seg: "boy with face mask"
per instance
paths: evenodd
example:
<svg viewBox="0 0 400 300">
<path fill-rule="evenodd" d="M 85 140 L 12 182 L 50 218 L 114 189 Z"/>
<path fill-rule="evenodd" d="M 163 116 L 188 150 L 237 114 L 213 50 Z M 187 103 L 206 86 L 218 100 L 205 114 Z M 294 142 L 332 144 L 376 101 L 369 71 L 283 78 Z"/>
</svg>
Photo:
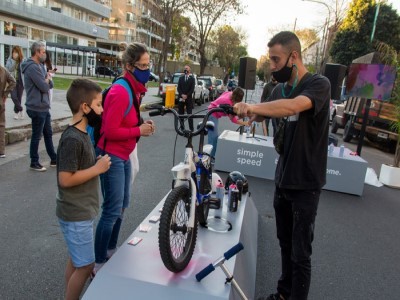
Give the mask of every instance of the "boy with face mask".
<svg viewBox="0 0 400 300">
<path fill-rule="evenodd" d="M 21 68 L 24 78 L 24 86 L 26 93 L 26 111 L 28 115 L 32 120 L 32 134 L 30 146 L 30 156 L 31 160 L 30 169 L 38 172 L 46 171 L 46 168 L 40 164 L 38 151 L 39 143 L 43 134 L 45 142 L 46 150 L 51 160 L 50 164 L 51 168 L 56 166 L 56 154 L 53 143 L 52 138 L 49 91 L 53 87 L 53 83 L 43 66 L 46 56 L 45 44 L 42 42 L 34 42 L 31 47 L 31 58 L 21 64 Z"/>
<path fill-rule="evenodd" d="M 94 249 L 93 222 L 99 211 L 99 175 L 107 171 L 111 164 L 110 158 L 107 154 L 102 157 L 98 157 L 96 162 L 95 152 L 89 136 L 86 131 L 87 124 L 96 119 L 95 115 L 100 116 L 103 110 L 101 88 L 95 83 L 86 79 L 75 79 L 67 92 L 67 100 L 73 116 L 70 124 L 62 134 L 59 144 L 57 156 L 57 183 L 58 187 L 56 212 L 67 246 L 69 256 L 65 270 L 66 292 L 65 299 L 78 299 L 83 288 L 93 269 L 95 260 Z"/>
</svg>

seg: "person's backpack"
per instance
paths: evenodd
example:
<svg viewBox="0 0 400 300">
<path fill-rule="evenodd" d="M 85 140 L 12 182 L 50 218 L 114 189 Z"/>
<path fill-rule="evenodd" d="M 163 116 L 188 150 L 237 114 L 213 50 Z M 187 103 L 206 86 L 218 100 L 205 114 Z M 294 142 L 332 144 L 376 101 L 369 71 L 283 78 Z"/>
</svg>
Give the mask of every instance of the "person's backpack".
<svg viewBox="0 0 400 300">
<path fill-rule="evenodd" d="M 107 95 L 112 86 L 116 84 L 123 86 L 128 92 L 129 96 L 129 104 L 124 114 L 124 118 L 128 114 L 133 104 L 135 107 L 138 120 L 138 125 L 140 125 L 141 120 L 140 116 L 140 112 L 139 105 L 134 93 L 133 89 L 131 85 L 127 79 L 123 77 L 118 77 L 120 78 L 116 78 L 110 86 L 103 90 L 102 95 L 102 106 L 104 107 Z M 94 127 L 87 125 L 87 131 L 91 139 L 94 146 L 96 147 L 103 133 L 100 132 L 101 128 L 102 122 L 100 122 Z M 103 150 L 105 150 L 106 140 L 104 140 Z"/>
</svg>

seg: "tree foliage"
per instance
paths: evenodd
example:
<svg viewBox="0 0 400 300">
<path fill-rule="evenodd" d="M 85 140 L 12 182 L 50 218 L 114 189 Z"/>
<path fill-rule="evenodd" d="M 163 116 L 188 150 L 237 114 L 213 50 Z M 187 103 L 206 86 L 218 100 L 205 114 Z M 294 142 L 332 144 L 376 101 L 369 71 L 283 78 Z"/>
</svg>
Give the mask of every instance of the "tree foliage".
<svg viewBox="0 0 400 300">
<path fill-rule="evenodd" d="M 174 18 L 178 16 L 180 11 L 184 8 L 186 4 L 186 0 L 161 0 L 158 2 L 161 8 L 161 19 L 166 28 L 165 27 L 164 34 L 164 41 L 161 55 L 159 57 L 159 61 L 158 65 L 160 69 L 158 71 L 162 77 L 159 79 L 163 80 L 164 76 L 164 73 L 160 73 L 161 69 L 165 72 L 166 68 L 167 55 L 170 48 L 170 43 L 172 31 L 172 26 Z"/>
<path fill-rule="evenodd" d="M 199 45 L 198 49 L 200 56 L 200 74 L 203 75 L 207 63 L 206 52 L 206 48 L 210 35 L 210 33 L 217 21 L 222 20 L 227 16 L 231 17 L 235 14 L 241 14 L 243 10 L 240 0 L 188 0 L 187 2 L 189 9 L 188 13 L 193 16 L 194 22 L 196 25 L 199 36 Z"/>
<path fill-rule="evenodd" d="M 245 38 L 244 34 L 229 25 L 225 25 L 218 28 L 213 36 L 213 42 L 215 46 L 215 50 L 214 59 L 217 58 L 221 67 L 227 68 L 234 69 L 234 65 L 244 53 L 243 48 L 242 42 Z"/>
<path fill-rule="evenodd" d="M 396 50 L 400 50 L 400 17 L 390 4 L 381 3 L 377 20 L 375 33 L 373 42 L 370 41 L 371 34 L 373 26 L 376 8 L 375 0 L 353 0 L 350 6 L 348 14 L 344 20 L 337 34 L 330 50 L 330 54 L 334 62 L 339 63 L 344 65 L 348 65 L 356 58 L 371 52 L 375 50 L 375 45 L 380 42 L 386 43 L 391 46 Z"/>
</svg>

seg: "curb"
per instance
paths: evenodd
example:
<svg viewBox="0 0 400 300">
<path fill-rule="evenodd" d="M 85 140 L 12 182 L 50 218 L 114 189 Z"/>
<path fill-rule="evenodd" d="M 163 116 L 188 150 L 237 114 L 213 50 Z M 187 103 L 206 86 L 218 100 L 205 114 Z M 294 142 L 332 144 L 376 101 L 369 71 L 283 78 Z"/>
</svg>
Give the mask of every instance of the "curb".
<svg viewBox="0 0 400 300">
<path fill-rule="evenodd" d="M 31 138 L 32 134 L 31 124 L 17 126 L 5 129 L 5 145 L 8 145 L 24 141 L 26 141 Z M 67 128 L 69 121 L 71 118 L 70 116 L 62 118 L 52 120 L 52 126 L 53 134 L 58 133 L 63 131 Z M 161 104 L 161 98 L 160 101 L 154 101 L 143 104 L 139 107 L 141 112 L 146 112 L 145 106 L 152 104 Z"/>
<path fill-rule="evenodd" d="M 5 131 L 5 144 L 8 145 L 23 141 L 26 141 L 31 138 L 32 134 L 32 132 L 31 125 L 24 125 L 19 127 L 7 128 Z M 64 131 L 65 129 L 68 125 L 70 118 L 71 117 L 64 117 L 66 118 L 55 119 L 57 120 L 52 120 L 52 126 L 53 134 L 56 133 Z"/>
</svg>

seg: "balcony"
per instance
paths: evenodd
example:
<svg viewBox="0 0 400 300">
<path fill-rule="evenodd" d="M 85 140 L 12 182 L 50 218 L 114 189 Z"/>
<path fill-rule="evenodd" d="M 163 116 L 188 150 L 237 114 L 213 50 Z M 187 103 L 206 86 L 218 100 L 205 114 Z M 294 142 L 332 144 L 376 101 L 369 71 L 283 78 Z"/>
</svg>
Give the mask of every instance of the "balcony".
<svg viewBox="0 0 400 300">
<path fill-rule="evenodd" d="M 101 38 L 108 39 L 108 30 L 97 26 L 93 24 L 81 21 L 77 19 L 64 15 L 60 12 L 54 11 L 48 8 L 38 6 L 28 3 L 23 0 L 4 0 L 0 2 L 0 12 L 30 22 L 45 24 L 51 27 L 58 28 L 64 31 L 67 31 L 95 38 Z M 93 5 L 93 1 L 89 1 Z"/>
<path fill-rule="evenodd" d="M 144 28 L 140 27 L 139 26 L 136 30 L 138 33 L 142 33 L 152 37 L 156 39 L 164 42 L 165 40 L 164 38 L 160 36 L 155 34 Z"/>
<path fill-rule="evenodd" d="M 114 44 L 118 45 L 121 42 L 126 42 L 128 43 L 137 42 L 137 40 L 134 36 L 130 35 L 116 34 L 109 34 L 109 35 L 108 39 L 98 39 L 97 42 L 104 43 Z"/>
<path fill-rule="evenodd" d="M 157 20 L 150 16 L 152 15 L 144 13 L 143 13 L 141 17 L 143 18 L 141 19 L 149 20 L 158 25 L 164 29 L 166 28 L 164 24 Z"/>
<path fill-rule="evenodd" d="M 91 13 L 99 16 L 108 18 L 109 17 L 111 12 L 111 8 L 96 2 L 92 0 L 65 0 L 63 1 L 65 4 L 69 4 L 76 7 L 80 9 Z"/>
</svg>

